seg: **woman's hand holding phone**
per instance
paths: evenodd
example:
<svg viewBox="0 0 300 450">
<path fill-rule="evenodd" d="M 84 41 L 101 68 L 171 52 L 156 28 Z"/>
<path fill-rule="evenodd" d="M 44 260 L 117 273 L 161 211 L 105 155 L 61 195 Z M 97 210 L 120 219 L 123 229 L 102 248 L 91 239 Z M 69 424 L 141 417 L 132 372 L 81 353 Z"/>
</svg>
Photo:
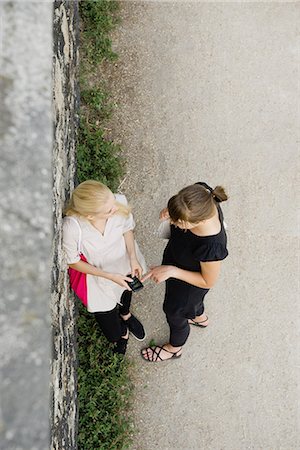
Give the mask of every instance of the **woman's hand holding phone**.
<svg viewBox="0 0 300 450">
<path fill-rule="evenodd" d="M 122 275 L 123 274 L 115 273 L 114 274 L 110 274 L 109 279 L 114 282 L 118 284 L 126 289 L 130 291 L 132 290 L 128 284 L 127 282 L 132 282 L 133 280 L 131 277 Z"/>
</svg>

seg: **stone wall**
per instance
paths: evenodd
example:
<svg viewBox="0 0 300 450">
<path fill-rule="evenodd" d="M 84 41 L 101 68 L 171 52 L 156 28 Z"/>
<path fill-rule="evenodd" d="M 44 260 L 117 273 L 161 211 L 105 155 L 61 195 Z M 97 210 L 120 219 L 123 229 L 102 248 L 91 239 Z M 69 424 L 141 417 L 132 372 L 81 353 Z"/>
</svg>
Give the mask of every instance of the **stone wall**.
<svg viewBox="0 0 300 450">
<path fill-rule="evenodd" d="M 74 183 L 76 132 L 78 124 L 78 98 L 77 75 L 78 53 L 78 1 L 24 1 L 0 2 L 0 87 L 2 95 L 0 106 L 0 142 L 1 152 L 0 175 L 0 240 L 2 255 L 0 278 L 1 283 L 0 326 L 0 447 L 6 450 L 76 449 L 77 423 L 75 321 L 76 311 L 73 296 L 68 293 L 68 282 L 62 252 L 62 210 Z M 49 432 L 49 408 L 51 419 Z M 51 315 L 53 332 L 51 336 Z M 50 290 L 50 272 L 52 276 Z M 49 381 L 51 385 L 49 396 Z"/>
<path fill-rule="evenodd" d="M 52 385 L 51 393 L 52 401 L 51 424 L 51 449 L 63 450 L 68 449 L 76 449 L 77 417 L 77 396 L 75 326 L 76 310 L 73 295 L 69 293 L 67 275 L 62 253 L 62 212 L 70 192 L 74 188 L 75 166 L 75 150 L 78 121 L 78 50 L 78 1 L 54 1 L 54 35 L 53 68 L 54 114 L 55 121 L 54 138 L 53 173 L 54 227 L 53 254 L 52 293 L 51 298 L 53 334 Z"/>
<path fill-rule="evenodd" d="M 52 17 L 53 5 L 49 2 L 28 2 L 0 1 L 0 87 L 1 91 L 0 114 L 0 146 L 1 150 L 0 169 L 0 231 L 1 261 L 0 280 L 1 284 L 0 319 L 0 448 L 7 450 L 40 450 L 49 449 L 49 397 L 51 324 L 49 306 L 52 226 L 51 169 L 53 129 L 51 107 L 52 97 L 51 80 L 52 58 Z"/>
</svg>

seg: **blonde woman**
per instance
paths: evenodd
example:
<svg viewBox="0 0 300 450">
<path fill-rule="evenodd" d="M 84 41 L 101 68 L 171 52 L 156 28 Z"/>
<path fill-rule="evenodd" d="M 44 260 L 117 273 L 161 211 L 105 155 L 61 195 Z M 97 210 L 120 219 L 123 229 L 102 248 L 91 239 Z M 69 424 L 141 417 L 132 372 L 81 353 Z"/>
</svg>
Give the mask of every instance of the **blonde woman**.
<svg viewBox="0 0 300 450">
<path fill-rule="evenodd" d="M 205 328 L 208 324 L 208 318 L 204 311 L 204 298 L 210 289 L 216 282 L 218 278 L 222 260 L 226 258 L 228 254 L 226 246 L 227 240 L 223 222 L 223 214 L 219 205 L 220 202 L 227 200 L 227 196 L 223 188 L 219 185 L 214 189 L 202 182 L 186 187 L 168 201 L 168 207 L 161 211 L 160 215 L 161 219 L 169 219 L 171 224 L 171 233 L 169 241 L 165 249 L 161 266 L 153 267 L 143 280 L 150 278 L 157 283 L 166 282 L 166 288 L 164 304 L 163 308 L 170 328 L 170 341 L 162 346 L 149 347 L 142 350 L 142 356 L 146 361 L 156 362 L 181 357 L 182 349 L 188 338 L 191 326 Z"/>
<path fill-rule="evenodd" d="M 127 282 L 132 280 L 131 276 L 141 277 L 142 273 L 146 271 L 145 261 L 134 239 L 133 231 L 135 224 L 125 196 L 118 194 L 113 194 L 108 187 L 98 181 L 88 180 L 78 185 L 73 192 L 68 206 L 65 211 L 65 215 L 63 227 L 63 245 L 69 267 L 86 274 L 88 299 L 87 308 L 94 316 L 100 328 L 108 341 L 115 343 L 114 351 L 121 354 L 125 354 L 129 335 L 129 331 L 139 340 L 144 340 L 145 332 L 141 323 L 130 312 L 132 292 Z M 87 262 L 81 259 L 80 253 L 84 255 Z M 77 247 L 80 239 L 80 249 Z"/>
</svg>

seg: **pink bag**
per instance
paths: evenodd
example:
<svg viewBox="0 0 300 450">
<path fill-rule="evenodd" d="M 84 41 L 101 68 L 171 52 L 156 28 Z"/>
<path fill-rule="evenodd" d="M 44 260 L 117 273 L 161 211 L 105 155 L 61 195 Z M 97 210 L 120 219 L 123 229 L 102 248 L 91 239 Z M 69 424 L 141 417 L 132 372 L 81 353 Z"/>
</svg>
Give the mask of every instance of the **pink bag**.
<svg viewBox="0 0 300 450">
<path fill-rule="evenodd" d="M 86 276 L 87 274 L 80 272 L 73 268 L 69 268 L 68 271 L 70 282 L 70 286 L 77 296 L 81 301 L 86 308 L 87 306 L 87 281 Z M 81 261 L 87 262 L 87 260 L 81 251 L 81 229 L 79 224 L 77 220 L 69 215 L 69 218 L 76 222 L 79 228 L 79 233 L 78 250 L 80 257 Z"/>
</svg>

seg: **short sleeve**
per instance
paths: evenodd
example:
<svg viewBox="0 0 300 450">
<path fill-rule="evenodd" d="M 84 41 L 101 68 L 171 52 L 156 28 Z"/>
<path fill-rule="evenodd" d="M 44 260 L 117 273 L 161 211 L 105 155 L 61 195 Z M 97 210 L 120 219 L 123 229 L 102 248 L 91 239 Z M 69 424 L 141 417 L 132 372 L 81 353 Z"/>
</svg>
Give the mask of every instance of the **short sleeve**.
<svg viewBox="0 0 300 450">
<path fill-rule="evenodd" d="M 134 221 L 132 213 L 130 213 L 128 217 L 124 217 L 123 226 L 123 234 L 127 232 L 128 231 L 133 230 L 135 227 L 135 221 Z M 128 204 L 127 200 L 125 196 L 126 195 L 116 194 L 115 195 L 116 201 L 127 206 Z"/>
<path fill-rule="evenodd" d="M 79 231 L 77 224 L 74 221 L 67 217 L 65 217 L 63 221 L 63 246 L 66 257 L 67 264 L 74 264 L 81 259 L 78 251 Z"/>
<path fill-rule="evenodd" d="M 226 247 L 223 244 L 219 243 L 208 243 L 202 245 L 193 252 L 194 257 L 197 261 L 202 262 L 209 262 L 223 260 L 228 256 L 228 252 Z"/>
</svg>

